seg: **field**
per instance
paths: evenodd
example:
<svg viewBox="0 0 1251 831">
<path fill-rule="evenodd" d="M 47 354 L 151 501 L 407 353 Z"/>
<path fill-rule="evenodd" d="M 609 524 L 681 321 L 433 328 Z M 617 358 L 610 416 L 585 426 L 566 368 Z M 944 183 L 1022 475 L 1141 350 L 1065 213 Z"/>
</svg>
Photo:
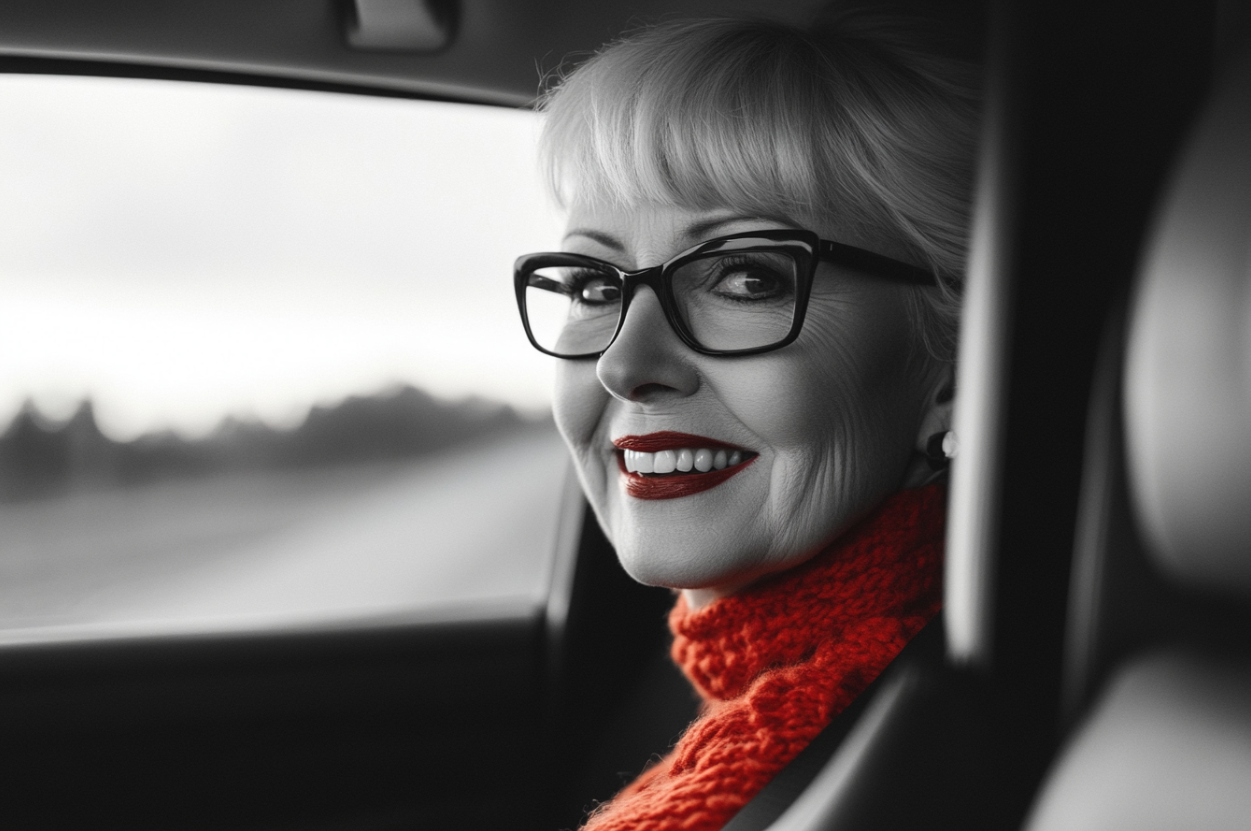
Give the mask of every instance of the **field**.
<svg viewBox="0 0 1251 831">
<path fill-rule="evenodd" d="M 556 510 L 567 461 L 559 439 L 546 430 L 462 447 L 420 460 L 292 471 L 235 473 L 0 505 L 0 642 L 137 634 L 287 627 L 428 614 L 472 605 L 532 603 L 543 595 L 557 523 Z"/>
</svg>

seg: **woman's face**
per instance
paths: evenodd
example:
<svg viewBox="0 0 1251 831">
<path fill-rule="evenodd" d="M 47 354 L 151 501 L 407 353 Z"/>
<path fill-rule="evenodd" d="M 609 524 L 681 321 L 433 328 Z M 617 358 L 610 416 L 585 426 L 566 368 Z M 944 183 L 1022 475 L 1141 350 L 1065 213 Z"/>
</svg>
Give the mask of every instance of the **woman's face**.
<svg viewBox="0 0 1251 831">
<path fill-rule="evenodd" d="M 559 361 L 555 400 L 556 423 L 572 452 L 584 490 L 628 573 L 642 583 L 690 590 L 695 605 L 732 592 L 764 574 L 789 568 L 806 560 L 877 503 L 915 478 L 916 454 L 929 434 L 946 428 L 949 406 L 937 401 L 948 369 L 921 356 L 906 312 L 903 286 L 822 262 L 818 269 L 803 330 L 795 343 L 765 354 L 731 358 L 700 355 L 685 346 L 671 329 L 651 288 L 639 288 L 615 343 L 597 360 Z M 564 250 L 597 257 L 628 271 L 653 266 L 708 238 L 788 225 L 726 210 L 693 210 L 669 206 L 639 208 L 581 205 L 571 211 Z M 669 463 L 665 450 L 690 471 L 664 485 L 658 475 L 626 471 L 624 445 L 644 453 L 630 458 L 663 470 Z M 823 238 L 873 248 L 839 227 L 815 227 Z M 695 469 L 681 463 L 681 450 L 690 450 Z M 712 459 L 713 471 L 700 474 Z"/>
</svg>

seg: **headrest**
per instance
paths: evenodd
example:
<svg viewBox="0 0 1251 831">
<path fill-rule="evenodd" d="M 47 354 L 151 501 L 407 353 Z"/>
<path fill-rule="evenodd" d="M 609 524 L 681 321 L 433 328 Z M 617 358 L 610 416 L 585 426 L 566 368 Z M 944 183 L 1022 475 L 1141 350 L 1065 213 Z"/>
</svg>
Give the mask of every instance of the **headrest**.
<svg viewBox="0 0 1251 831">
<path fill-rule="evenodd" d="M 1131 494 L 1144 538 L 1154 562 L 1183 583 L 1251 598 L 1251 61 L 1248 53 L 1218 87 L 1186 147 L 1156 221 L 1131 309 L 1125 394 L 1128 463 Z"/>
</svg>

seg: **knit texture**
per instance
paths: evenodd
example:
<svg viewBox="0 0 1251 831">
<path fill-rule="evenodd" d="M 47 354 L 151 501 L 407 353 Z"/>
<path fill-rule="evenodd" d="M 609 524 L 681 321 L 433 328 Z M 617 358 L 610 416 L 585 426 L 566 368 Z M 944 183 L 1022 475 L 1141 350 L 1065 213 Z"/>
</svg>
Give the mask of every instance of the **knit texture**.
<svg viewBox="0 0 1251 831">
<path fill-rule="evenodd" d="M 692 612 L 680 597 L 668 620 L 674 637 L 671 654 L 703 699 L 703 710 L 669 754 L 591 815 L 584 831 L 713 831 L 719 829 L 866 687 L 940 609 L 945 488 L 933 486 L 897 493 L 808 562 Z"/>
</svg>

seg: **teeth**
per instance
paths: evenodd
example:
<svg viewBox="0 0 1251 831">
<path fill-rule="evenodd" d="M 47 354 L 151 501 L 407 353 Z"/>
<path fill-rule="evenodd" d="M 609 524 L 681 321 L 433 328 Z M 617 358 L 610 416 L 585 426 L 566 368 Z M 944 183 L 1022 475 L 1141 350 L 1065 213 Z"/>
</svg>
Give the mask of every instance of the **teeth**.
<svg viewBox="0 0 1251 831">
<path fill-rule="evenodd" d="M 728 452 L 724 449 L 694 448 L 684 448 L 676 450 L 664 450 L 652 453 L 632 450 L 624 450 L 624 458 L 626 470 L 632 473 L 642 473 L 667 474 L 675 471 L 685 473 L 693 471 L 706 472 L 713 470 L 720 470 L 740 464 L 744 457 L 741 451 Z"/>
<path fill-rule="evenodd" d="M 625 450 L 624 455 L 627 472 L 650 473 L 654 472 L 654 454 L 630 450 Z"/>
</svg>

